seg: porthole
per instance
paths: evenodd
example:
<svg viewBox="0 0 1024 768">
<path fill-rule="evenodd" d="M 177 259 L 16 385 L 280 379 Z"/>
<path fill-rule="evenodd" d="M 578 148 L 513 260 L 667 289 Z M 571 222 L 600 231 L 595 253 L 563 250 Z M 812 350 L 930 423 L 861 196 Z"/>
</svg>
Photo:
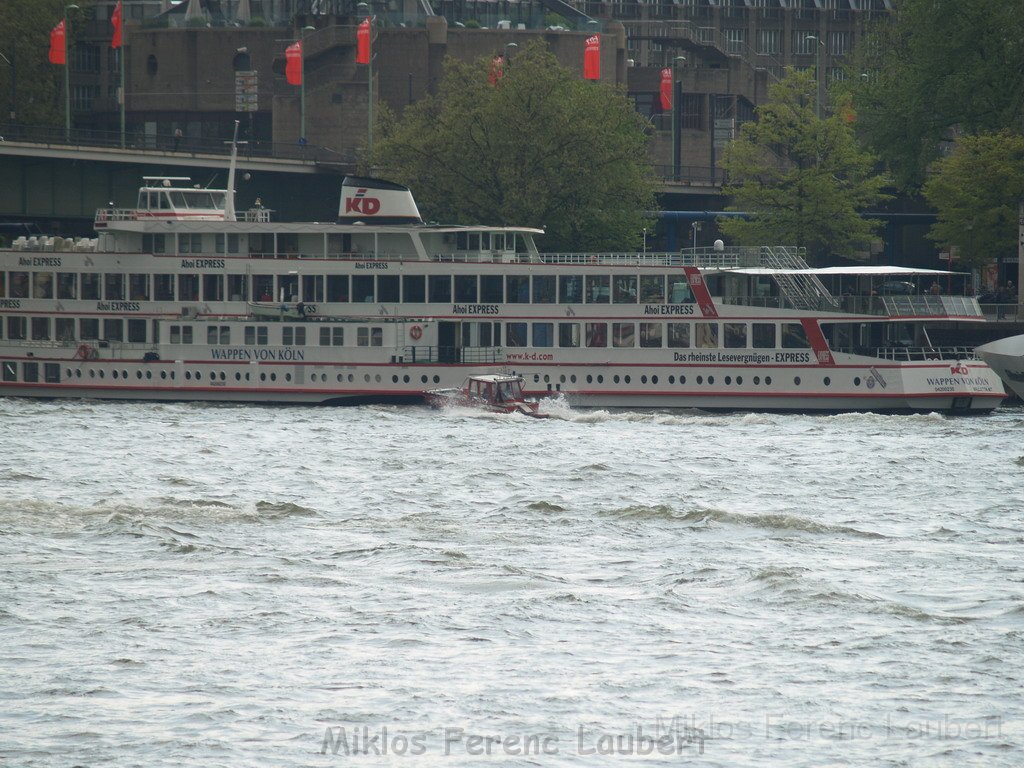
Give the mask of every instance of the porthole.
<svg viewBox="0 0 1024 768">
<path fill-rule="evenodd" d="M 353 383 L 354 381 L 354 374 L 348 374 L 347 379 L 349 383 Z M 435 378 L 435 384 L 436 382 L 436 376 Z"/>
<path fill-rule="evenodd" d="M 248 372 L 246 372 L 244 377 L 246 382 L 250 381 L 250 373 Z"/>
<path fill-rule="evenodd" d="M 397 375 L 393 375 L 392 378 L 392 382 L 396 384 L 398 383 L 398 379 L 399 380 Z"/>
<path fill-rule="evenodd" d="M 440 382 L 440 379 L 438 375 L 434 375 L 432 381 L 436 384 Z"/>
<path fill-rule="evenodd" d="M 73 373 L 71 369 L 66 369 L 65 378 L 69 378 L 73 376 Z"/>
<path fill-rule="evenodd" d="M 709 385 L 713 385 L 715 380 L 713 375 L 709 375 L 707 380 Z"/>
<path fill-rule="evenodd" d="M 290 382 L 292 381 L 292 374 L 290 373 L 286 373 L 285 376 L 285 381 Z"/>
<path fill-rule="evenodd" d="M 550 376 L 551 375 L 545 374 L 543 378 L 544 379 L 544 383 L 550 383 Z"/>
<path fill-rule="evenodd" d="M 266 381 L 266 373 L 262 373 L 261 371 L 260 376 L 260 381 Z"/>
<path fill-rule="evenodd" d="M 823 380 L 825 386 L 829 386 L 831 385 L 831 381 L 830 377 L 826 376 Z"/>
<path fill-rule="evenodd" d="M 620 382 L 620 378 L 617 374 L 613 376 L 613 383 L 617 384 Z"/>
<path fill-rule="evenodd" d="M 153 377 L 152 371 L 148 370 L 146 372 L 146 379 L 150 381 Z"/>
<path fill-rule="evenodd" d="M 642 384 L 646 384 L 647 382 L 647 377 L 646 375 L 642 375 L 641 378 L 641 382 Z"/>
<path fill-rule="evenodd" d="M 410 379 L 411 380 L 409 375 L 404 375 L 403 378 L 403 383 L 407 384 L 410 383 Z"/>
<path fill-rule="evenodd" d="M 126 370 L 122 370 L 122 378 L 126 379 L 128 378 L 128 374 Z"/>
<path fill-rule="evenodd" d="M 142 377 L 142 372 L 137 370 L 136 373 L 137 379 L 141 379 Z"/>
<path fill-rule="evenodd" d="M 575 374 L 571 374 L 573 375 L 570 375 L 570 382 L 574 384 L 577 382 L 577 377 Z"/>
<path fill-rule="evenodd" d="M 100 369 L 99 372 L 99 378 L 103 379 L 104 377 L 105 379 L 105 371 L 102 369 Z"/>
<path fill-rule="evenodd" d="M 425 384 L 428 382 L 428 378 L 426 375 L 422 375 L 421 378 L 421 383 Z"/>
<path fill-rule="evenodd" d="M 364 381 L 365 383 L 369 383 L 370 381 L 370 375 L 368 374 L 364 374 Z"/>
<path fill-rule="evenodd" d="M 82 377 L 82 373 L 81 369 L 79 369 L 75 371 L 76 378 L 80 378 Z"/>
<path fill-rule="evenodd" d="M 854 385 L 856 386 L 860 386 L 861 384 L 861 378 L 859 377 L 855 377 L 854 380 Z"/>
<path fill-rule="evenodd" d="M 586 377 L 586 383 L 588 384 L 592 384 L 593 382 L 593 376 L 588 374 Z"/>
<path fill-rule="evenodd" d="M 737 376 L 736 379 L 736 384 L 738 385 L 742 385 L 743 381 L 743 380 L 742 376 Z"/>
<path fill-rule="evenodd" d="M 374 378 L 374 379 L 376 383 L 380 383 L 381 381 L 381 376 L 380 374 L 376 374 Z"/>
<path fill-rule="evenodd" d="M 631 383 L 631 377 L 630 375 L 626 375 L 623 377 L 624 383 L 628 384 Z"/>
<path fill-rule="evenodd" d="M 793 380 L 795 386 L 796 384 L 798 387 L 801 383 L 801 379 L 799 376 L 795 376 Z"/>
<path fill-rule="evenodd" d="M 603 375 L 598 375 L 597 378 L 597 382 L 600 384 L 602 384 L 604 380 L 603 377 Z"/>
<path fill-rule="evenodd" d="M 651 378 L 651 383 L 657 385 L 659 380 L 657 375 L 653 375 Z"/>
<path fill-rule="evenodd" d="M 760 378 L 759 376 L 755 376 L 753 379 L 754 386 L 755 385 L 759 385 L 760 383 Z"/>
<path fill-rule="evenodd" d="M 766 376 L 765 379 L 765 385 L 771 386 L 772 382 L 772 378 L 770 376 Z"/>
<path fill-rule="evenodd" d="M 684 375 L 680 376 L 679 381 L 680 385 L 685 385 L 686 383 L 686 377 L 687 376 Z"/>
<path fill-rule="evenodd" d="M 167 376 L 167 372 L 165 371 L 161 371 L 160 374 L 161 379 L 166 380 Z"/>
<path fill-rule="evenodd" d="M 276 382 L 277 378 L 275 373 L 272 372 L 270 375 L 270 381 L 275 382 Z"/>
<path fill-rule="evenodd" d="M 540 379 L 540 378 L 539 374 L 534 374 L 533 379 L 534 383 L 539 383 Z"/>
<path fill-rule="evenodd" d="M 337 382 L 340 383 L 342 382 L 343 378 L 344 377 L 340 374 L 339 373 L 336 377 Z"/>
<path fill-rule="evenodd" d="M 118 377 L 118 373 L 115 369 L 113 372 L 112 370 L 112 378 L 116 380 Z"/>
<path fill-rule="evenodd" d="M 176 373 L 175 371 L 171 371 L 170 374 L 170 378 L 172 381 L 176 379 Z"/>
<path fill-rule="evenodd" d="M 560 376 L 560 383 L 564 384 L 565 382 L 566 384 L 566 377 L 564 374 Z"/>
<path fill-rule="evenodd" d="M 219 377 L 221 381 L 226 381 L 226 375 L 224 372 L 220 372 Z"/>
<path fill-rule="evenodd" d="M 703 384 L 703 377 L 699 374 L 696 379 L 696 383 L 699 385 Z"/>
<path fill-rule="evenodd" d="M 95 378 L 95 370 L 91 369 L 89 371 L 89 377 L 91 378 Z"/>
<path fill-rule="evenodd" d="M 240 372 L 236 372 L 235 375 L 235 380 L 237 381 L 241 381 L 241 374 Z"/>
<path fill-rule="evenodd" d="M 732 382 L 731 376 L 726 376 L 725 379 L 725 383 L 726 385 L 730 385 Z"/>
<path fill-rule="evenodd" d="M 675 383 L 675 379 L 674 375 L 670 375 L 668 381 L 668 382 L 670 385 Z"/>
</svg>

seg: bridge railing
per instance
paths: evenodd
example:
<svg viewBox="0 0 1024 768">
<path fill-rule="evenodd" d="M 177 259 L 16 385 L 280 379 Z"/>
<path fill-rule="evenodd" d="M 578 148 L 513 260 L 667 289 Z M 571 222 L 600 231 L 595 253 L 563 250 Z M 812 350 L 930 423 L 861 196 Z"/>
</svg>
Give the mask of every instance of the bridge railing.
<svg viewBox="0 0 1024 768">
<path fill-rule="evenodd" d="M 47 147 L 102 148 L 122 149 L 120 131 L 74 128 L 66 135 L 63 127 L 0 124 L 0 141 L 12 141 L 43 145 Z M 357 159 L 354 153 L 339 152 L 327 147 L 304 144 L 254 140 L 239 144 L 239 156 L 247 158 L 271 158 L 355 166 Z M 224 139 L 127 132 L 123 148 L 131 150 L 170 153 L 183 156 L 205 154 L 230 155 L 230 142 Z"/>
</svg>

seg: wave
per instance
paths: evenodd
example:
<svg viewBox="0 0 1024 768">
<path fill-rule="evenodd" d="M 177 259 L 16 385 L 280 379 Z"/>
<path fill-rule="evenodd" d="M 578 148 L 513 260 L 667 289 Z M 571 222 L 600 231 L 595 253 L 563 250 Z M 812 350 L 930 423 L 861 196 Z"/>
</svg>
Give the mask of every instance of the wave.
<svg viewBox="0 0 1024 768">
<path fill-rule="evenodd" d="M 876 532 L 866 531 L 843 525 L 824 523 L 790 514 L 747 514 L 735 513 L 717 509 L 699 509 L 682 513 L 667 505 L 634 505 L 624 508 L 612 510 L 604 514 L 630 519 L 673 520 L 685 523 L 700 524 L 715 523 L 782 532 L 790 531 L 794 532 L 820 534 L 834 534 L 873 539 L 884 539 L 889 537 Z"/>
</svg>

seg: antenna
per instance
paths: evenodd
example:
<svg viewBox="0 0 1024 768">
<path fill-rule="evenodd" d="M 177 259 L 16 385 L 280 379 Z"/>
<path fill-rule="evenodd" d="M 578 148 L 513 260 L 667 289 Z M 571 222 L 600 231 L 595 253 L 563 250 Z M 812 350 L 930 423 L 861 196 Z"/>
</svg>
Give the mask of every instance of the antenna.
<svg viewBox="0 0 1024 768">
<path fill-rule="evenodd" d="M 239 122 L 237 119 L 234 123 L 233 137 L 231 144 L 231 154 L 225 199 L 225 221 L 236 221 L 235 204 L 235 178 L 237 155 L 237 140 L 239 128 Z"/>
</svg>

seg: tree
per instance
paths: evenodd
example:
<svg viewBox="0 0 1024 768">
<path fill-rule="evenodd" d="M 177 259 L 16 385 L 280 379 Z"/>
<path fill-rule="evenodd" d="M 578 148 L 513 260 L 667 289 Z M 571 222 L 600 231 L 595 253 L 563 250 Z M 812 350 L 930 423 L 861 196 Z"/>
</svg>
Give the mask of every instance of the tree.
<svg viewBox="0 0 1024 768">
<path fill-rule="evenodd" d="M 934 166 L 934 170 L 923 188 L 928 202 L 938 210 L 938 221 L 931 229 L 929 237 L 943 246 L 958 245 L 958 262 L 966 266 L 982 266 L 996 259 L 1015 255 L 1018 227 L 1018 202 L 1024 198 L 1024 136 L 1004 133 L 960 138 L 953 152 Z"/>
<path fill-rule="evenodd" d="M 490 77 L 494 62 L 488 58 L 470 64 L 448 59 L 438 93 L 408 107 L 399 121 L 382 121 L 382 135 L 370 159 L 373 171 L 411 186 L 426 217 L 438 220 L 546 227 L 545 250 L 581 250 L 638 247 L 647 212 L 654 207 L 654 175 L 647 156 L 647 120 L 638 114 L 622 93 L 604 84 L 587 82 L 557 62 L 541 42 L 524 46 L 498 77 Z"/>
<path fill-rule="evenodd" d="M 63 17 L 65 3 L 55 0 L 3 0 L 0 4 L 0 68 L 0 124 L 8 122 L 16 108 L 16 120 L 22 124 L 61 124 L 63 107 L 62 97 L 64 67 L 48 63 L 50 31 Z M 72 24 L 72 32 L 74 36 L 76 25 Z"/>
<path fill-rule="evenodd" d="M 814 116 L 815 81 L 811 72 L 792 72 L 770 88 L 768 101 L 756 110 L 756 120 L 743 125 L 739 137 L 729 145 L 723 158 L 728 180 L 725 190 L 733 202 L 726 210 L 750 212 L 752 217 L 723 219 L 718 222 L 724 234 L 745 244 L 786 243 L 806 246 L 811 256 L 849 255 L 867 244 L 879 223 L 863 218 L 860 212 L 889 197 L 880 191 L 888 179 L 874 172 L 875 158 L 857 148 L 851 125 L 840 113 L 821 120 Z"/>
<path fill-rule="evenodd" d="M 889 165 L 902 189 L 917 189 L 926 176 L 929 163 L 939 156 L 941 144 L 957 133 L 973 134 L 1010 128 L 1020 131 L 1024 114 L 1024 17 L 1020 2 L 964 2 L 960 0 L 899 0 L 892 21 L 879 25 L 856 52 L 853 78 L 859 129 L 866 140 Z"/>
</svg>

